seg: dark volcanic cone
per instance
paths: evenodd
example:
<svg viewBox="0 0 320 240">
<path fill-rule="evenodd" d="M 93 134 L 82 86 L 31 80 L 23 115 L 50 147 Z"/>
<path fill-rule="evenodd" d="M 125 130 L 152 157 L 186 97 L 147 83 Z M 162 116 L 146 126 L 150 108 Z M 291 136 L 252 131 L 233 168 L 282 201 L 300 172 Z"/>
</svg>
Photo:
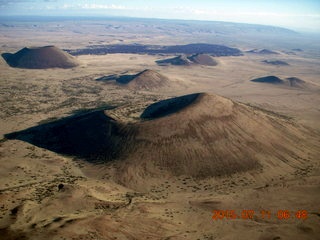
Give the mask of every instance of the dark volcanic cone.
<svg viewBox="0 0 320 240">
<path fill-rule="evenodd" d="M 275 76 L 264 76 L 266 77 L 257 78 L 250 81 L 255 82 L 264 83 L 275 84 L 284 84 L 284 81 L 281 79 Z"/>
<path fill-rule="evenodd" d="M 133 150 L 129 159 L 147 159 L 153 163 L 178 175 L 183 174 L 202 177 L 223 175 L 260 168 L 263 164 L 260 159 L 268 159 L 273 162 L 281 162 L 285 159 L 289 161 L 299 159 L 299 152 L 302 148 L 297 141 L 300 137 L 291 129 L 291 125 L 286 126 L 283 120 L 270 116 L 268 114 L 219 96 L 204 93 L 189 95 L 162 101 L 151 105 L 142 113 L 141 117 L 152 119 L 134 125 L 136 135 Z"/>
<path fill-rule="evenodd" d="M 289 64 L 287 62 L 279 60 L 263 60 L 262 62 L 270 65 L 279 66 L 289 66 Z"/>
<path fill-rule="evenodd" d="M 303 80 L 296 77 L 291 77 L 283 79 L 281 79 L 275 76 L 264 76 L 266 77 L 257 78 L 250 81 L 260 83 L 272 84 L 280 86 L 284 86 L 288 87 L 304 89 L 309 89 L 309 90 L 313 89 L 315 90 L 319 88 L 319 87 L 311 83 L 308 83 Z"/>
<path fill-rule="evenodd" d="M 142 114 L 142 120 L 135 123 L 121 124 L 116 122 L 102 112 L 93 112 L 71 117 L 58 121 L 38 126 L 19 132 L 5 135 L 10 139 L 19 139 L 56 152 L 86 158 L 91 161 L 94 159 L 108 161 L 113 160 L 117 167 L 115 178 L 126 185 L 134 185 L 142 179 L 146 179 L 151 176 L 158 177 L 169 173 L 176 176 L 183 175 L 202 178 L 206 177 L 219 176 L 248 171 L 273 171 L 279 167 L 284 171 L 303 166 L 304 160 L 307 153 L 316 155 L 319 148 L 309 143 L 313 135 L 307 130 L 291 123 L 287 120 L 278 116 L 216 95 L 197 93 L 158 102 L 149 106 Z"/>
<path fill-rule="evenodd" d="M 204 65 L 209 66 L 215 66 L 218 64 L 210 55 L 206 54 L 193 54 L 195 55 L 188 56 L 188 57 L 184 55 L 180 55 L 176 57 L 162 60 L 157 60 L 156 63 L 161 66 L 169 65 L 173 65 L 188 66 L 194 64 Z"/>
<path fill-rule="evenodd" d="M 279 78 L 275 76 L 265 76 L 267 77 L 256 78 L 251 80 L 251 82 L 267 83 L 274 84 L 284 84 L 284 81 Z"/>
<path fill-rule="evenodd" d="M 145 70 L 140 72 L 136 74 L 129 74 L 117 75 L 115 74 L 98 78 L 97 81 L 114 81 L 123 86 L 125 86 L 133 90 L 156 90 L 161 88 L 168 87 L 172 86 L 172 83 L 169 78 L 155 71 L 148 69 Z"/>
<path fill-rule="evenodd" d="M 135 75 L 133 79 L 130 80 L 127 84 L 128 87 L 135 90 L 152 90 L 161 88 L 170 85 L 170 80 L 165 76 L 155 71 L 147 69 Z"/>
<path fill-rule="evenodd" d="M 6 53 L 2 54 L 2 56 L 11 67 L 23 68 L 34 69 L 59 68 L 70 68 L 78 66 L 78 64 L 74 57 L 58 48 L 54 46 L 44 46 L 46 47 L 32 48 L 24 48 L 14 54 Z"/>
<path fill-rule="evenodd" d="M 251 53 L 264 55 L 278 54 L 277 55 L 280 53 L 266 49 L 253 49 L 246 52 Z"/>
</svg>

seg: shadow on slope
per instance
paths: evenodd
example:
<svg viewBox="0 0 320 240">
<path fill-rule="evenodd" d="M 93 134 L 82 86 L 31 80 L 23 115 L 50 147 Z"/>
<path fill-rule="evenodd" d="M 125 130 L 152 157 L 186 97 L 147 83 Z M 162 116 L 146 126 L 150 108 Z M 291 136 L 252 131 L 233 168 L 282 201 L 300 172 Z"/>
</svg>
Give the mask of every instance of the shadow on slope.
<svg viewBox="0 0 320 240">
<path fill-rule="evenodd" d="M 118 156 L 122 140 L 122 135 L 119 125 L 111 118 L 105 115 L 103 110 L 82 114 L 78 114 L 55 121 L 37 126 L 21 131 L 4 135 L 8 139 L 18 139 L 55 152 L 61 154 L 76 156 L 87 159 L 87 160 L 102 161 L 110 160 Z"/>
<path fill-rule="evenodd" d="M 300 79 L 296 77 L 290 77 L 285 79 L 288 81 L 289 86 L 299 88 L 305 88 L 307 84 L 306 82 L 301 79 Z"/>
<path fill-rule="evenodd" d="M 96 79 L 96 81 L 116 81 L 118 83 L 123 84 L 127 84 L 133 80 L 134 78 L 138 76 L 138 74 L 125 74 L 121 75 L 113 74 L 112 75 L 104 76 L 101 77 Z"/>
<path fill-rule="evenodd" d="M 286 62 L 281 60 L 263 60 L 262 62 L 266 64 L 277 66 L 288 66 L 290 65 Z"/>
<path fill-rule="evenodd" d="M 140 184 L 141 190 L 145 188 L 145 181 L 153 177 L 159 177 L 169 174 L 175 176 L 183 175 L 202 178 L 227 175 L 254 170 L 271 171 L 277 174 L 276 168 L 280 171 L 288 171 L 303 166 L 305 153 L 316 155 L 319 151 L 319 147 L 312 144 L 313 134 L 307 130 L 294 125 L 290 121 L 217 95 L 202 93 L 196 93 L 160 101 L 149 106 L 141 115 L 142 120 L 134 123 L 120 123 L 105 115 L 104 111 L 97 111 L 76 115 L 56 121 L 5 135 L 9 139 L 18 139 L 58 153 L 79 157 L 91 162 L 105 162 L 114 160 L 115 174 L 113 179 L 125 185 L 136 188 Z"/>
<path fill-rule="evenodd" d="M 180 55 L 172 58 L 159 60 L 156 61 L 156 63 L 160 66 L 175 65 L 180 66 L 188 66 L 192 64 L 192 60 L 191 62 L 185 55 Z"/>
<path fill-rule="evenodd" d="M 295 77 L 291 77 L 282 79 L 278 77 L 274 76 L 266 76 L 262 77 L 250 80 L 253 82 L 260 83 L 271 84 L 280 86 L 284 86 L 292 88 L 304 89 L 309 90 L 317 90 L 319 87 L 311 83 L 305 81 L 299 78 Z"/>
<path fill-rule="evenodd" d="M 154 103 L 148 106 L 141 115 L 141 118 L 148 119 L 156 118 L 165 116 L 170 114 L 175 113 L 189 105 L 194 101 L 195 101 L 200 94 L 201 93 L 196 93 L 194 94 L 186 95 L 174 98 L 169 99 Z"/>
<path fill-rule="evenodd" d="M 275 76 L 264 76 L 266 77 L 262 77 L 251 80 L 253 82 L 265 83 L 274 84 L 284 84 L 284 81 L 281 79 Z"/>
<path fill-rule="evenodd" d="M 206 54 L 195 54 L 193 55 L 188 57 L 189 60 L 196 64 L 204 65 L 209 66 L 214 66 L 218 65 L 217 61 L 213 59 L 210 55 Z"/>
</svg>

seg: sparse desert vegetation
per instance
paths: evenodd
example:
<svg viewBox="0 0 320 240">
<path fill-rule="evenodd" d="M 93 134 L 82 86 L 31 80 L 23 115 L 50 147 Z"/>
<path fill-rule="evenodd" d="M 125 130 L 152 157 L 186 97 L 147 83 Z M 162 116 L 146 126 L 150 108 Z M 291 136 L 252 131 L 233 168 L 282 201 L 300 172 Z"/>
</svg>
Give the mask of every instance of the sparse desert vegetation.
<svg viewBox="0 0 320 240">
<path fill-rule="evenodd" d="M 0 239 L 200 239 L 316 239 L 319 235 L 319 144 L 320 90 L 318 45 L 288 29 L 256 25 L 210 22 L 131 19 L 81 19 L 77 22 L 53 17 L 46 23 L 36 17 L 28 21 L 23 18 L 0 23 L 0 48 L 2 54 L 18 52 L 25 60 L 6 54 L 0 60 Z M 213 210 L 235 210 L 239 218 L 212 220 Z M 277 216 L 278 210 L 289 210 L 292 218 L 279 220 Z M 308 218 L 303 220 L 294 217 L 297 210 L 308 210 Z M 241 217 L 242 210 L 255 210 L 254 217 L 246 219 Z M 75 64 L 70 68 L 60 62 L 66 58 Z M 271 211 L 270 218 L 262 218 L 261 210 Z M 50 59 L 56 55 L 61 56 L 50 64 L 42 59 Z"/>
</svg>

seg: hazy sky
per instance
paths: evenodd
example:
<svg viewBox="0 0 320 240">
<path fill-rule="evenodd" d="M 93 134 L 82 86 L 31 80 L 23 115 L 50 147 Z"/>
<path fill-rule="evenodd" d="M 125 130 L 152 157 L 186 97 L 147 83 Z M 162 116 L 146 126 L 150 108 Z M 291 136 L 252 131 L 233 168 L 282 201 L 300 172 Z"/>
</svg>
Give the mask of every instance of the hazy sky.
<svg viewBox="0 0 320 240">
<path fill-rule="evenodd" d="M 120 16 L 157 18 L 180 19 L 211 20 L 253 23 L 288 27 L 300 30 L 302 29 L 320 32 L 320 0 L 158 0 L 98 0 L 94 1 L 82 0 L 15 0 L 9 1 L 0 0 L 0 15 L 65 15 L 100 16 Z"/>
</svg>

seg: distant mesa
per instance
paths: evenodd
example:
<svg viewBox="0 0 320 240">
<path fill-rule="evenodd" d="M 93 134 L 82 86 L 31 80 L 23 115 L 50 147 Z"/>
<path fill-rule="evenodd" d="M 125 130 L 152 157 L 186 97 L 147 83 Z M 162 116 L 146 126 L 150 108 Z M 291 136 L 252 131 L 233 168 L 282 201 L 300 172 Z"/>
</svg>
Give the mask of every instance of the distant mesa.
<svg viewBox="0 0 320 240">
<path fill-rule="evenodd" d="M 9 53 L 3 53 L 2 56 L 5 60 L 9 66 L 19 68 L 36 69 L 59 68 L 71 68 L 75 67 L 79 65 L 75 58 L 69 54 L 54 46 L 43 46 L 45 47 L 29 48 L 24 48 L 17 52 L 13 54 Z"/>
<path fill-rule="evenodd" d="M 270 65 L 281 66 L 289 66 L 289 64 L 287 62 L 279 60 L 263 60 L 262 62 Z"/>
<path fill-rule="evenodd" d="M 280 78 L 275 76 L 264 76 L 266 77 L 262 77 L 250 80 L 253 82 L 270 84 L 286 86 L 297 88 L 301 88 L 303 89 L 310 88 L 314 85 L 313 84 L 305 82 L 305 81 L 296 77 L 291 77 L 283 79 Z"/>
<path fill-rule="evenodd" d="M 180 55 L 176 57 L 167 59 L 159 60 L 156 61 L 157 64 L 161 66 L 170 65 L 174 65 L 187 66 L 195 64 L 210 66 L 214 66 L 218 65 L 217 61 L 209 55 L 207 54 L 195 54 L 188 56 L 184 55 Z"/>
<path fill-rule="evenodd" d="M 277 52 L 266 49 L 254 49 L 252 50 L 247 51 L 247 53 L 251 53 L 264 55 L 275 54 L 280 54 Z"/>
<path fill-rule="evenodd" d="M 305 138 L 306 132 L 301 128 L 297 128 L 281 117 L 219 96 L 205 93 L 198 93 L 189 95 L 167 99 L 151 105 L 145 109 L 141 116 L 141 120 L 134 123 L 120 123 L 106 115 L 104 111 L 91 112 L 73 116 L 53 122 L 37 126 L 18 132 L 5 135 L 6 139 L 18 139 L 58 153 L 84 158 L 90 161 L 108 162 L 112 161 L 116 168 L 116 180 L 126 185 L 134 187 L 140 180 L 163 175 L 169 173 L 176 176 L 182 175 L 200 178 L 228 175 L 233 173 L 260 170 L 270 167 L 285 166 L 287 169 L 302 162 L 306 152 L 314 151 L 306 148 L 302 142 L 311 138 Z"/>
<path fill-rule="evenodd" d="M 119 84 L 123 85 L 131 89 L 136 90 L 153 90 L 165 87 L 170 85 L 171 84 L 169 78 L 153 70 L 147 69 L 145 70 L 140 72 L 136 74 L 112 75 L 101 77 L 95 80 L 100 81 L 115 81 Z"/>
</svg>

